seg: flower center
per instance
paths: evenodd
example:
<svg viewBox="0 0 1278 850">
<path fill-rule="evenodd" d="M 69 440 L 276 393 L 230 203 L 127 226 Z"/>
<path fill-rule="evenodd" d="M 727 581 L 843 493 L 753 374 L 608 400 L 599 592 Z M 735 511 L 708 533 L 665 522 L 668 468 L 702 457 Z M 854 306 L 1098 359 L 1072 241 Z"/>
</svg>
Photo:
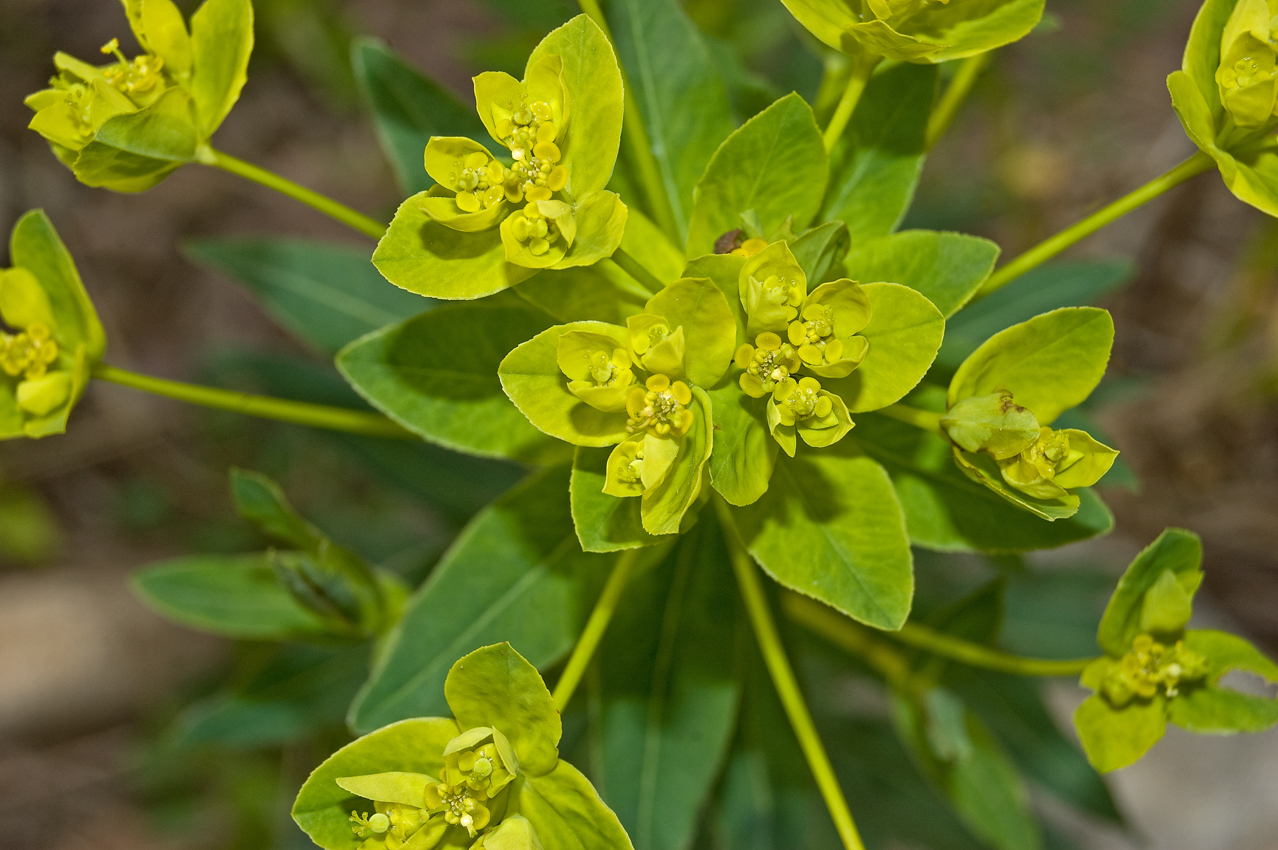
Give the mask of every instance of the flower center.
<svg viewBox="0 0 1278 850">
<path fill-rule="evenodd" d="M 1185 647 L 1182 640 L 1170 646 L 1155 641 L 1152 636 L 1145 634 L 1137 637 L 1131 648 L 1110 671 L 1102 683 L 1102 690 L 1109 700 L 1120 707 L 1135 698 L 1150 699 L 1161 691 L 1170 699 L 1178 695 L 1181 683 L 1202 679 L 1208 673 L 1208 663 L 1205 657 Z"/>
<path fill-rule="evenodd" d="M 834 337 L 833 311 L 825 305 L 813 303 L 803 307 L 801 320 L 794 321 L 788 326 L 787 335 L 791 344 L 795 346 L 802 361 L 811 365 L 822 365 L 840 360 L 844 352 L 844 343 Z"/>
<path fill-rule="evenodd" d="M 618 348 L 610 354 L 602 349 L 589 353 L 589 374 L 596 384 L 601 387 L 626 386 L 633 382 L 634 378 L 631 368 L 632 364 L 630 356 L 624 349 Z"/>
<path fill-rule="evenodd" d="M 538 101 L 528 104 L 526 100 L 510 118 L 499 121 L 497 128 L 498 135 L 503 143 L 510 148 L 514 162 L 510 169 L 512 191 L 528 201 L 547 200 L 566 186 L 568 175 L 567 168 L 559 164 L 562 154 L 555 141 L 560 131 L 553 119 L 553 110 L 548 102 Z"/>
<path fill-rule="evenodd" d="M 135 57 L 132 61 L 128 60 L 119 49 L 119 40 L 114 38 L 100 49 L 103 54 L 114 54 L 119 63 L 103 69 L 103 74 L 114 88 L 127 95 L 142 94 L 152 90 L 161 82 L 162 57 L 146 54 Z"/>
<path fill-rule="evenodd" d="M 459 171 L 450 174 L 457 195 L 455 201 L 463 212 L 477 212 L 482 208 L 492 208 L 507 199 L 518 200 L 509 197 L 511 193 L 508 184 L 508 173 L 502 164 L 485 152 L 475 151 L 466 156 Z"/>
<path fill-rule="evenodd" d="M 519 243 L 526 245 L 531 254 L 538 256 L 544 255 L 557 240 L 563 238 L 563 233 L 555 220 L 544 213 L 538 202 L 532 201 L 511 216 L 511 233 Z M 560 201 L 554 204 L 565 206 Z"/>
<path fill-rule="evenodd" d="M 660 436 L 672 435 L 679 436 L 687 432 L 693 422 L 694 414 L 688 407 L 692 399 L 691 389 L 682 381 L 671 382 L 667 376 L 657 374 L 648 378 L 645 387 L 635 387 L 627 398 L 627 410 L 629 414 L 627 429 L 630 433 L 645 431 Z"/>
<path fill-rule="evenodd" d="M 51 364 L 56 361 L 59 351 L 57 343 L 51 338 L 51 333 L 48 327 L 41 323 L 33 323 L 26 330 L 15 335 L 10 335 L 0 332 L 0 369 L 10 376 L 33 380 L 43 377 Z"/>
<path fill-rule="evenodd" d="M 756 345 L 743 344 L 737 351 L 734 358 L 737 365 L 745 371 L 740 381 L 743 391 L 754 398 L 762 398 L 797 371 L 801 365 L 796 348 L 788 342 L 783 341 L 777 333 L 765 332 L 756 336 Z"/>
</svg>

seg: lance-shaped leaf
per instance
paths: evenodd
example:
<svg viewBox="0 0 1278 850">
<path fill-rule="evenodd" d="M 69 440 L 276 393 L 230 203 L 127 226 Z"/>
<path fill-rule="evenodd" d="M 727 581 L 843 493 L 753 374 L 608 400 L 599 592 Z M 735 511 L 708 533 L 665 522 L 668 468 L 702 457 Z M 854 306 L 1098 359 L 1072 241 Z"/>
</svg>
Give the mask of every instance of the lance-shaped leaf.
<svg viewBox="0 0 1278 850">
<path fill-rule="evenodd" d="M 859 621 L 883 629 L 898 629 L 909 614 L 913 593 L 912 559 L 901 509 L 887 474 L 879 464 L 844 443 L 797 459 L 780 459 L 767 492 L 756 503 L 732 512 L 744 543 L 763 568 L 784 586 L 820 600 Z"/>
<path fill-rule="evenodd" d="M 807 227 L 817 213 L 825 192 L 828 166 L 823 142 L 810 107 L 795 93 L 782 98 L 730 135 L 715 153 L 696 187 L 686 250 L 690 258 L 712 253 L 715 241 L 726 232 L 742 227 L 745 214 L 758 223 L 764 238 L 778 231 L 789 219 L 796 230 Z"/>
<path fill-rule="evenodd" d="M 534 429 L 504 394 L 497 374 L 498 366 L 511 350 L 545 327 L 548 319 L 541 312 L 517 302 L 449 305 L 367 335 L 347 346 L 337 357 L 337 366 L 349 383 L 374 406 L 409 429 L 431 441 L 453 449 L 481 455 L 535 461 L 567 456 L 565 452 Z"/>
</svg>

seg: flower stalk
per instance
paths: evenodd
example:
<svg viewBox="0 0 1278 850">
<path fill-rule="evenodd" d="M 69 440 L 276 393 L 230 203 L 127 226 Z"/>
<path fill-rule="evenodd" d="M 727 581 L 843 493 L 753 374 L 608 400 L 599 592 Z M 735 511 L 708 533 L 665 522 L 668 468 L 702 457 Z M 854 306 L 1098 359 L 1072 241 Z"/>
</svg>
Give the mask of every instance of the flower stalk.
<svg viewBox="0 0 1278 850">
<path fill-rule="evenodd" d="M 828 809 L 845 850 L 865 850 L 862 841 L 843 793 L 805 701 L 787 656 L 770 609 L 765 590 L 753 561 L 735 535 L 726 501 L 716 497 L 715 502 L 728 545 L 733 568 L 749 618 L 768 669 L 791 725 Z"/>
<path fill-rule="evenodd" d="M 926 134 L 926 147 L 930 150 L 950 127 L 958 112 L 980 75 L 990 63 L 992 52 L 984 52 L 969 57 L 961 61 L 953 78 L 929 118 Z"/>
<path fill-rule="evenodd" d="M 618 558 L 599 598 L 552 694 L 555 709 L 562 712 L 570 702 L 616 610 L 642 549 L 631 549 L 622 553 Z"/>
<path fill-rule="evenodd" d="M 823 140 L 827 153 L 831 152 L 842 135 L 862 96 L 875 69 L 881 61 L 880 56 L 868 56 L 854 59 L 851 73 L 842 96 L 823 134 Z"/>
<path fill-rule="evenodd" d="M 105 381 L 196 405 L 295 424 L 367 436 L 400 439 L 417 439 L 416 435 L 381 414 L 363 411 L 238 392 L 174 381 L 137 373 L 100 363 L 93 368 L 92 377 Z"/>
<path fill-rule="evenodd" d="M 336 201 L 267 170 L 224 153 L 205 145 L 197 151 L 198 160 L 203 164 L 223 170 L 284 194 L 376 240 L 380 240 L 386 230 L 385 225 Z"/>
</svg>

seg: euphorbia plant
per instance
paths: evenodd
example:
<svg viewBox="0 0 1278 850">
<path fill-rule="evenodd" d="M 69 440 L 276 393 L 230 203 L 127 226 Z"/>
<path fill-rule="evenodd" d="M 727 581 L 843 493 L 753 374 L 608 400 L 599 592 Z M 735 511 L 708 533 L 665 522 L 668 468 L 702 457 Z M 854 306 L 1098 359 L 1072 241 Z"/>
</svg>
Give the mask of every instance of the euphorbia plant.
<svg viewBox="0 0 1278 850">
<path fill-rule="evenodd" d="M 439 459 L 443 450 L 540 467 L 483 509 L 463 510 L 456 495 L 482 473 L 449 475 L 444 461 L 427 476 L 466 525 L 417 589 L 299 516 L 270 479 L 236 470 L 231 487 L 238 510 L 285 551 L 178 559 L 140 572 L 136 588 L 155 608 L 187 624 L 238 638 L 277 642 L 346 666 L 340 734 L 361 735 L 317 766 L 293 806 L 295 821 L 323 848 L 666 848 L 802 845 L 826 820 L 792 817 L 820 800 L 843 847 L 863 847 L 857 818 L 874 819 L 885 783 L 862 783 L 868 796 L 845 800 L 840 779 L 916 766 L 905 782 L 932 782 L 956 817 L 950 827 L 998 849 L 1043 846 L 1022 772 L 1068 801 L 1110 817 L 1114 806 L 1097 774 L 1135 762 L 1172 721 L 1195 732 L 1259 731 L 1278 722 L 1277 701 L 1229 691 L 1221 677 L 1235 668 L 1278 679 L 1275 665 L 1239 637 L 1186 628 L 1202 574 L 1196 537 L 1170 529 L 1130 566 L 1099 624 L 1100 657 L 1033 658 L 997 642 L 1015 571 L 945 605 L 915 600 L 915 551 L 1015 557 L 1108 533 L 1113 518 L 1093 490 L 1119 461 L 1082 408 L 1105 377 L 1115 330 L 1107 311 L 1047 292 L 1036 316 L 1012 304 L 973 340 L 946 331 L 965 324 L 965 310 L 1097 229 L 1215 162 L 1238 197 L 1272 213 L 1273 37 L 1263 0 L 1207 0 L 1171 86 L 1177 112 L 1203 153 L 999 268 L 994 243 L 966 234 L 898 230 L 923 165 L 992 50 L 1025 36 L 1042 16 L 1042 0 L 785 0 L 798 22 L 831 49 L 824 88 L 844 95 L 819 111 L 794 92 L 736 121 L 723 74 L 702 36 L 674 0 L 594 4 L 545 36 L 519 77 L 490 71 L 474 77 L 474 112 L 375 42 L 355 46 L 355 71 L 405 190 L 389 226 L 213 149 L 208 140 L 238 95 L 251 38 L 248 0 L 210 0 L 187 24 L 167 0 L 124 3 L 144 54 L 99 69 L 59 56 L 54 87 L 32 96 L 37 128 L 82 182 L 127 191 L 144 189 L 187 160 L 216 165 L 292 195 L 378 240 L 375 250 L 274 244 L 289 272 L 286 298 L 254 278 L 280 322 L 320 352 L 372 409 L 343 408 L 164 381 L 101 363 L 106 341 L 65 249 L 38 212 L 21 220 L 0 286 L 0 437 L 60 433 L 90 376 L 197 403 L 389 440 Z M 851 722 L 816 675 L 843 670 L 882 680 L 899 749 L 883 751 L 886 719 Z M 1084 752 L 1060 737 L 1033 685 L 990 673 L 1077 677 L 1094 692 L 1074 715 Z M 242 244 L 208 241 L 192 249 L 205 262 L 252 277 Z M 833 657 L 798 637 L 783 643 L 773 607 L 847 652 Z M 293 703 L 270 715 L 296 720 L 290 740 L 320 737 L 326 726 Z M 912 819 L 877 831 L 923 844 Z M 938 98 L 936 64 L 961 62 Z M 253 698 L 271 704 L 279 664 Z M 890 109 L 893 133 L 867 132 Z M 318 685 L 299 704 L 332 702 Z M 1034 728 L 1033 747 L 1010 730 Z M 737 638 L 748 626 L 759 652 Z"/>
</svg>

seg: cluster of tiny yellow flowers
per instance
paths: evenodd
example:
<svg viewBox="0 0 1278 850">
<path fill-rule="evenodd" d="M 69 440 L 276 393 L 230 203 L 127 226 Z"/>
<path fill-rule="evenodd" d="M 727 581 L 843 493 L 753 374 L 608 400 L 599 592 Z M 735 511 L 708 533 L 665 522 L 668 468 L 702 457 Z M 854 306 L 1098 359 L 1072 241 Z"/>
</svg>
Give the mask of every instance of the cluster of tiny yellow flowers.
<svg viewBox="0 0 1278 850">
<path fill-rule="evenodd" d="M 561 235 L 554 221 L 546 216 L 538 203 L 534 201 L 527 204 L 523 209 L 512 216 L 511 231 L 514 237 L 518 242 L 527 244 L 530 252 L 535 256 L 543 256 Z"/>
<path fill-rule="evenodd" d="M 633 384 L 635 377 L 632 371 L 632 361 L 628 352 L 618 347 L 609 355 L 607 351 L 599 350 L 594 351 L 589 354 L 589 374 L 598 386 L 605 387 L 624 387 Z"/>
<path fill-rule="evenodd" d="M 1043 480 L 1050 481 L 1055 477 L 1058 465 L 1069 456 L 1070 446 L 1068 435 L 1061 431 L 1055 431 L 1049 428 L 1043 428 L 1040 437 L 1017 455 L 998 462 L 1011 483 L 1029 483 Z"/>
<path fill-rule="evenodd" d="M 801 365 L 799 352 L 791 343 L 783 341 L 777 333 L 765 332 L 756 336 L 755 346 L 745 343 L 735 352 L 734 361 L 737 366 L 745 370 L 738 381 L 744 392 L 754 398 L 762 398 L 797 371 Z"/>
<path fill-rule="evenodd" d="M 1262 69 L 1259 58 L 1251 55 L 1245 55 L 1230 65 L 1222 67 L 1220 79 L 1227 92 L 1233 92 L 1273 78 L 1278 72 L 1278 68 L 1271 67 L 1267 69 Z M 1275 40 L 1271 34 L 1271 43 Z"/>
<path fill-rule="evenodd" d="M 498 137 L 511 151 L 514 162 L 510 169 L 512 181 L 518 193 L 530 201 L 549 200 L 554 192 L 562 190 L 566 186 L 568 175 L 566 168 L 559 164 L 561 152 L 555 142 L 560 129 L 554 124 L 552 107 L 544 101 L 536 101 L 530 104 L 525 103 L 508 118 L 501 120 L 496 127 Z"/>
<path fill-rule="evenodd" d="M 455 200 L 461 211 L 469 213 L 496 206 L 504 200 L 519 200 L 514 195 L 512 186 L 508 184 L 506 170 L 502 164 L 485 152 L 476 151 L 467 155 L 462 162 L 460 170 L 450 175 L 457 192 Z"/>
<path fill-rule="evenodd" d="M 815 303 L 803 307 L 801 319 L 794 321 L 788 326 L 787 335 L 791 344 L 797 348 L 798 355 L 803 362 L 812 365 L 822 365 L 840 360 L 844 353 L 844 342 L 834 337 L 833 311 L 826 305 Z"/>
<path fill-rule="evenodd" d="M 1182 682 L 1190 682 L 1202 679 L 1208 673 L 1208 662 L 1202 655 L 1186 648 L 1181 640 L 1170 646 L 1157 642 L 1151 635 L 1143 634 L 1136 638 L 1130 650 L 1111 668 L 1102 685 L 1103 692 L 1110 702 L 1120 707 L 1136 698 L 1150 699 L 1161 691 L 1168 699 L 1177 696 Z"/>
<path fill-rule="evenodd" d="M 140 55 L 129 61 L 120 50 L 118 39 L 114 38 L 101 48 L 103 54 L 115 54 L 118 64 L 103 69 L 103 74 L 111 85 L 119 91 L 127 95 L 141 95 L 154 89 L 161 81 L 160 73 L 163 66 L 163 57 L 147 54 Z"/>
<path fill-rule="evenodd" d="M 627 411 L 629 415 L 627 429 L 631 434 L 643 431 L 659 436 L 680 436 L 686 433 L 694 422 L 694 414 L 688 407 L 692 400 L 692 390 L 682 381 L 671 382 L 667 376 L 657 374 L 648 378 L 645 387 L 635 387 L 627 397 Z"/>
<path fill-rule="evenodd" d="M 56 361 L 59 351 L 57 343 L 52 338 L 50 329 L 42 323 L 33 323 L 26 330 L 15 335 L 0 333 L 0 368 L 11 377 L 22 377 L 28 380 L 34 380 L 42 377 L 47 373 L 48 367 Z"/>
<path fill-rule="evenodd" d="M 805 288 L 796 278 L 782 277 L 776 274 L 771 274 L 763 280 L 761 287 L 764 297 L 775 304 L 781 305 L 784 309 L 784 319 L 787 323 L 792 322 L 798 317 L 800 308 L 805 300 Z"/>
<path fill-rule="evenodd" d="M 792 378 L 784 378 L 772 391 L 781 424 L 792 425 L 797 422 L 815 417 L 824 418 L 832 412 L 833 402 L 828 395 L 820 395 L 821 385 L 815 378 L 804 377 L 796 381 Z"/>
<path fill-rule="evenodd" d="M 379 811 L 373 814 L 352 812 L 350 816 L 353 831 L 357 837 L 386 837 L 388 846 L 398 846 L 408 840 L 422 825 L 428 816 L 422 809 L 398 804 L 382 804 L 383 811 Z"/>
</svg>

